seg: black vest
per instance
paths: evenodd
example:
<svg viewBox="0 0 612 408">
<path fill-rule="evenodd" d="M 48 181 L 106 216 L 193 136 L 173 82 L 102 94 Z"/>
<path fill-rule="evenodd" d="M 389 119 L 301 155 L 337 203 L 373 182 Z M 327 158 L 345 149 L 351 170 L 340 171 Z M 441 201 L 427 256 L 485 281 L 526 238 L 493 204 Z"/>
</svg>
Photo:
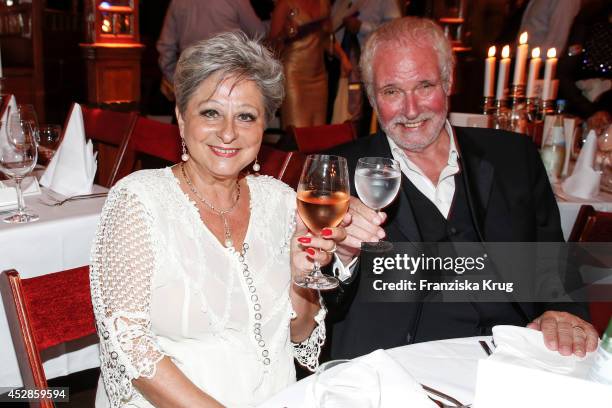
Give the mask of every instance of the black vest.
<svg viewBox="0 0 612 408">
<path fill-rule="evenodd" d="M 409 336 L 408 342 L 420 342 L 446 338 L 445 333 L 452 333 L 456 336 L 463 337 L 482 335 L 490 335 L 492 326 L 501 323 L 524 325 L 525 323 L 509 303 L 440 303 L 429 301 L 418 305 L 421 309 Z M 447 219 L 440 213 L 436 206 L 413 185 L 408 179 L 404 191 L 409 200 L 420 235 L 423 242 L 475 242 L 479 240 L 469 206 L 464 179 L 460 172 L 454 176 L 455 182 L 455 192 L 449 214 Z"/>
</svg>

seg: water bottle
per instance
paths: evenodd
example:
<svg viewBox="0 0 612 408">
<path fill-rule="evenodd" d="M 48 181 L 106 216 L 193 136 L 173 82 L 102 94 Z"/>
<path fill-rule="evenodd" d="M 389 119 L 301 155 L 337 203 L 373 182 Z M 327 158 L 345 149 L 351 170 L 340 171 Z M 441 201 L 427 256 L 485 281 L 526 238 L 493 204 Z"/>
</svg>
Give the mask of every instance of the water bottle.
<svg viewBox="0 0 612 408">
<path fill-rule="evenodd" d="M 612 385 L 612 318 L 611 318 L 608 326 L 603 336 L 599 346 L 596 352 L 597 353 L 594 364 L 589 373 L 589 378 L 590 380 L 605 384 Z"/>
<path fill-rule="evenodd" d="M 565 140 L 563 120 L 563 113 L 565 106 L 565 101 L 560 99 L 557 103 L 557 113 L 555 116 L 554 121 L 547 134 L 544 140 L 541 151 L 541 157 L 545 168 L 549 178 L 553 183 L 560 178 L 565 159 Z"/>
</svg>

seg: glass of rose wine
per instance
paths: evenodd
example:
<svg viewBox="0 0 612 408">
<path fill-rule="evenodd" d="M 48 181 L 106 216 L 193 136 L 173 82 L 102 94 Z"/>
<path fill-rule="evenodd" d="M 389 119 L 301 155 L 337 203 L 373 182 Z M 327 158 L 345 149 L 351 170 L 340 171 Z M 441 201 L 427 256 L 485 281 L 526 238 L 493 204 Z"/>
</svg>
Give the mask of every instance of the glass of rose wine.
<svg viewBox="0 0 612 408">
<path fill-rule="evenodd" d="M 380 157 L 365 157 L 359 159 L 355 171 L 355 188 L 359 197 L 365 205 L 378 212 L 390 204 L 396 198 L 401 182 L 401 173 L 399 161 L 393 159 Z M 362 250 L 370 252 L 384 252 L 392 249 L 393 245 L 386 240 L 362 245 Z"/>
<path fill-rule="evenodd" d="M 347 161 L 344 157 L 329 155 L 309 155 L 303 167 L 297 191 L 297 210 L 304 223 L 313 234 L 320 234 L 321 230 L 325 228 L 335 227 L 340 224 L 349 207 L 350 190 Z M 294 283 L 302 287 L 320 290 L 335 289 L 338 285 L 338 279 L 322 274 L 319 263 L 315 261 L 313 269 L 308 275 L 295 277 Z"/>
</svg>

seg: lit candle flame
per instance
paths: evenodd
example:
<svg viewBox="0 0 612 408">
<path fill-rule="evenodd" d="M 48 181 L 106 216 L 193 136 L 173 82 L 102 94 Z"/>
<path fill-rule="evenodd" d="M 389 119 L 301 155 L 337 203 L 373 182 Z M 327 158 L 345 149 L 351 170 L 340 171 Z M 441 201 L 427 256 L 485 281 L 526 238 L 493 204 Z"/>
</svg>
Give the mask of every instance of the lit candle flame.
<svg viewBox="0 0 612 408">
<path fill-rule="evenodd" d="M 519 39 L 519 43 L 522 44 L 526 44 L 528 40 L 528 34 L 527 32 L 524 32 L 520 35 Z"/>
<path fill-rule="evenodd" d="M 532 58 L 540 58 L 540 49 L 541 48 L 537 47 L 532 50 Z"/>
<path fill-rule="evenodd" d="M 488 51 L 488 57 L 494 57 L 496 53 L 496 48 L 495 46 L 491 46 Z"/>
<path fill-rule="evenodd" d="M 556 49 L 554 48 L 549 48 L 547 52 L 547 58 L 556 58 Z"/>
<path fill-rule="evenodd" d="M 502 51 L 501 55 L 503 59 L 509 58 L 510 53 L 510 49 L 509 45 L 505 45 L 502 50 Z"/>
</svg>

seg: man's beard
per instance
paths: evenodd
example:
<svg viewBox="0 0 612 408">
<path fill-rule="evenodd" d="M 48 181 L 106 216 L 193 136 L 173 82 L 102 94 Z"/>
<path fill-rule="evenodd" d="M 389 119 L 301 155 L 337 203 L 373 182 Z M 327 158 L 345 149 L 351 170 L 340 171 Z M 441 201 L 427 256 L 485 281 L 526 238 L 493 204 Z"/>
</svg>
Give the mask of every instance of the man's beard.
<svg viewBox="0 0 612 408">
<path fill-rule="evenodd" d="M 412 124 L 427 120 L 431 122 L 436 121 L 436 114 L 429 112 L 421 114 L 415 118 L 408 118 L 401 114 L 394 117 L 386 124 L 381 123 L 381 126 L 384 131 L 401 149 L 416 152 L 421 152 L 433 143 L 440 135 L 445 123 L 445 120 L 440 121 L 440 125 L 432 129 L 431 130 L 431 134 L 427 136 L 425 140 L 417 137 L 418 141 L 412 142 L 402 135 L 402 128 L 408 127 Z M 424 128 L 428 124 L 423 124 Z M 412 136 L 410 139 L 414 139 Z"/>
</svg>

